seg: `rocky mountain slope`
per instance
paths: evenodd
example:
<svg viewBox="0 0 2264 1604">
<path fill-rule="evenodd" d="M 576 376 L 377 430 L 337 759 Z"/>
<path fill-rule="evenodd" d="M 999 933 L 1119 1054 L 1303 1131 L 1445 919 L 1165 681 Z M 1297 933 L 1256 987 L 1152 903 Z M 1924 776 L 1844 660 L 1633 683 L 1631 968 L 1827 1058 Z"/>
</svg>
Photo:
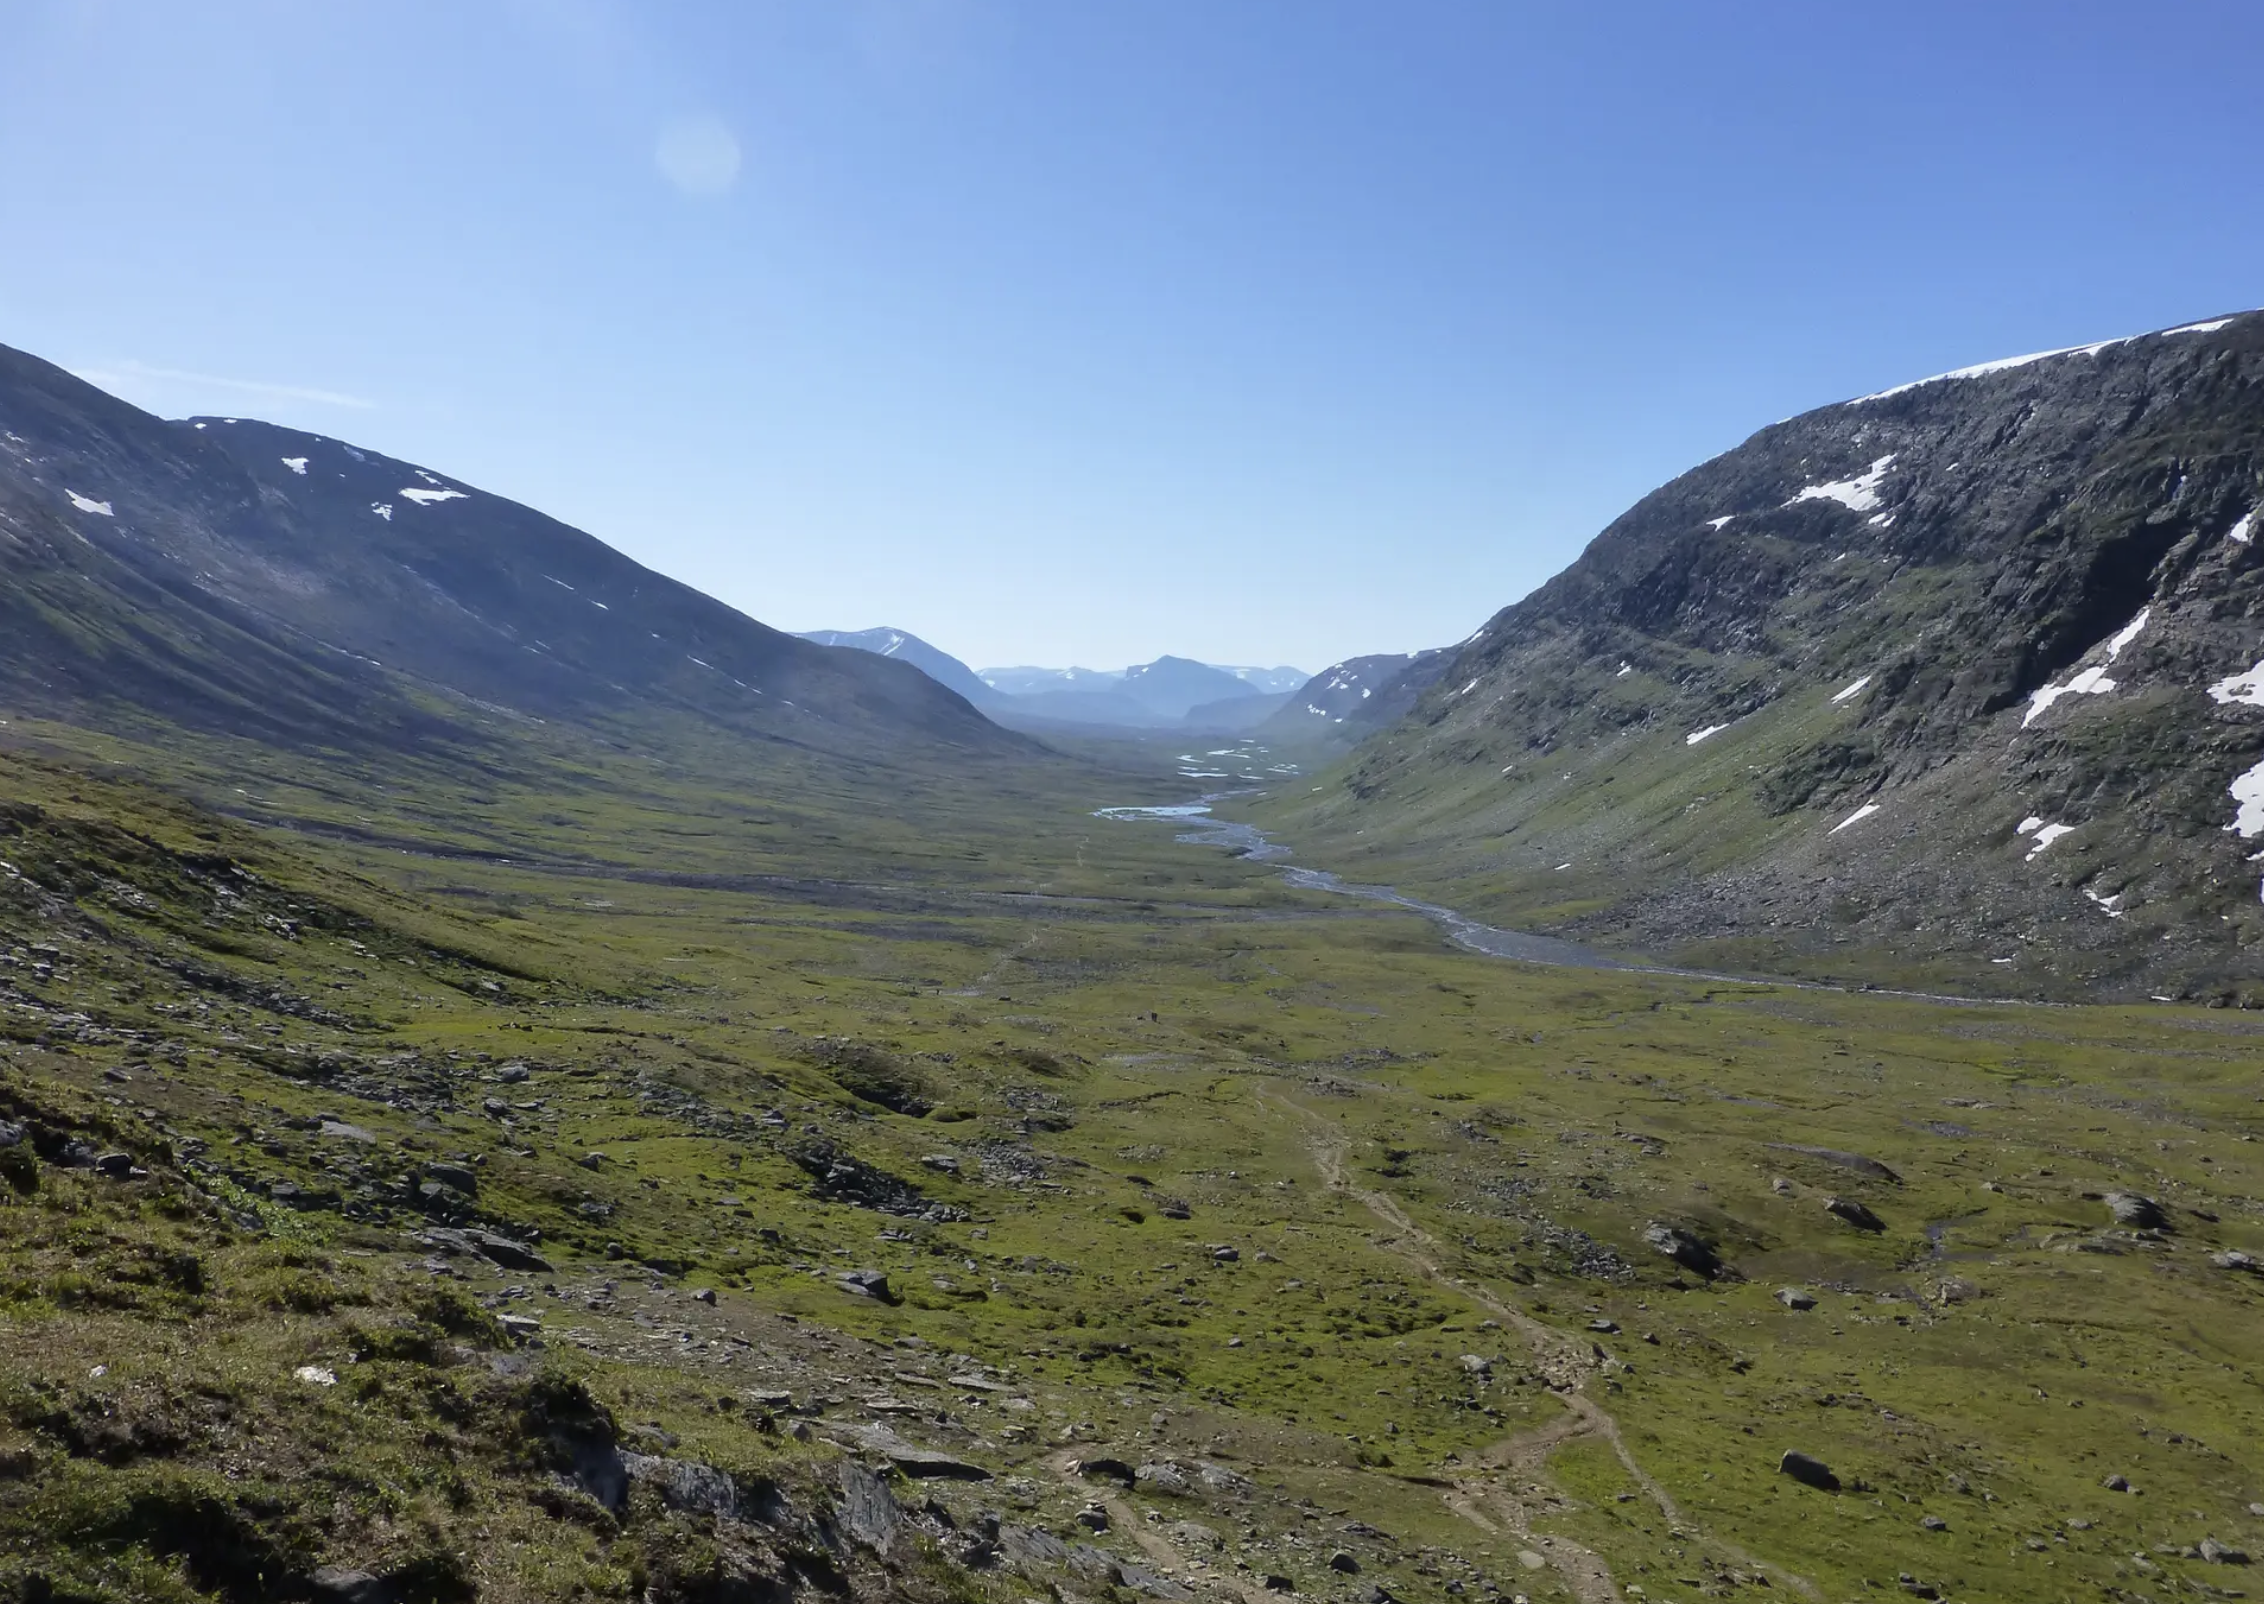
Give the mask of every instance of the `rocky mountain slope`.
<svg viewBox="0 0 2264 1604">
<path fill-rule="evenodd" d="M 855 649 L 908 663 L 979 707 L 996 700 L 998 694 L 964 662 L 907 631 L 884 627 L 856 631 L 826 630 L 798 632 L 798 638 L 825 646 Z"/>
<path fill-rule="evenodd" d="M 12 712 L 107 727 L 127 720 L 330 746 L 472 739 L 456 715 L 471 707 L 630 732 L 650 728 L 654 716 L 686 717 L 731 735 L 839 751 L 893 749 L 907 742 L 998 754 L 1024 747 L 926 675 L 871 655 L 835 653 L 766 627 L 535 510 L 347 443 L 241 419 L 158 420 L 29 355 L 0 347 L 0 699 Z"/>
<path fill-rule="evenodd" d="M 1372 738 L 1329 791 L 1274 812 L 1327 860 L 1366 877 L 1451 889 L 1493 915 L 1690 959 L 1832 969 L 1853 949 L 1889 956 L 1882 974 L 2006 990 L 2255 995 L 2264 793 L 2264 315 L 2246 314 L 1924 380 L 1784 421 L 1652 493 L 1607 528 L 1571 567 L 1459 647 L 1407 716 Z"/>
<path fill-rule="evenodd" d="M 1452 654 L 1450 649 L 1434 648 L 1410 654 L 1378 654 L 1346 659 L 1303 682 L 1289 697 L 1268 728 L 1269 733 L 1307 733 L 1323 728 L 1368 734 L 1407 712 L 1423 690 L 1443 673 Z"/>
</svg>

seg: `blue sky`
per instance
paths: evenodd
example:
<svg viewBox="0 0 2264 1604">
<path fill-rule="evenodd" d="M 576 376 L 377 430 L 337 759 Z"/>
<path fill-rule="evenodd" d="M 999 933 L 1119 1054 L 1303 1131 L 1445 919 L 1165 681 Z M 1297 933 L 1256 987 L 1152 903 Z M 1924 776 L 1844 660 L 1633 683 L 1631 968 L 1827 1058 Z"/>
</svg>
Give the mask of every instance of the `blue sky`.
<svg viewBox="0 0 2264 1604">
<path fill-rule="evenodd" d="M 1452 641 L 1551 574 L 1639 494 L 1781 416 L 1941 369 L 2263 305 L 2264 9 L 2251 0 L 1649 3 L 1383 0 L 621 0 L 222 0 L 195 6 L 0 0 L 0 335 L 160 412 L 257 415 L 376 446 L 536 505 L 781 627 L 905 626 L 971 661 L 1120 665 L 1170 651 L 1220 661 L 1302 664 Z"/>
</svg>

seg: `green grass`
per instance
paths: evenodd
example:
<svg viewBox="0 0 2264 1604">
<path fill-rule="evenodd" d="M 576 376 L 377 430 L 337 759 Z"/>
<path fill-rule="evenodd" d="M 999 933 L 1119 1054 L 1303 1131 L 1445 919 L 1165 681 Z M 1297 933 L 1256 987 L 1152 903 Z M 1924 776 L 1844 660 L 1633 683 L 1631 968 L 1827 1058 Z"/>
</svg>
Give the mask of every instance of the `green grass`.
<svg viewBox="0 0 2264 1604">
<path fill-rule="evenodd" d="M 283 1596 L 317 1562 L 397 1569 L 438 1597 L 694 1597 L 737 1545 L 777 1570 L 797 1540 L 639 1503 L 602 1519 L 557 1492 L 542 1400 L 579 1387 L 623 1435 L 825 1504 L 830 1423 L 879 1418 L 1000 1474 L 937 1494 L 964 1527 L 984 1506 L 1063 1531 L 1090 1494 L 1050 1468 L 1061 1452 L 1232 1467 L 1248 1495 L 1133 1492 L 1132 1507 L 1222 1534 L 1208 1575 L 1285 1573 L 1312 1594 L 1443 1597 L 1447 1582 L 1570 1598 L 1564 1572 L 1524 1568 L 1540 1537 L 1591 1549 L 1650 1598 L 1685 1599 L 1760 1568 L 1847 1599 L 1911 1573 L 1954 1597 L 2053 1597 L 2238 1584 L 2237 1572 L 2170 1554 L 2205 1537 L 2258 1547 L 2257 1282 L 2209 1263 L 2223 1249 L 2261 1253 L 2257 1022 L 2232 1012 L 1973 1005 L 1512 965 L 1451 952 L 1415 917 L 1292 890 L 1267 871 L 1089 811 L 1173 794 L 1167 778 L 1080 763 L 1001 780 L 947 775 L 923 795 L 701 771 L 616 755 L 563 782 L 564 746 L 485 780 L 437 767 L 416 786 L 243 752 L 182 757 L 181 789 L 217 802 L 225 757 L 246 792 L 232 820 L 61 760 L 0 759 L 13 822 L 0 839 L 5 1114 L 134 1154 L 150 1178 L 122 1183 L 41 1161 L 0 1209 L 0 1395 L 31 1400 L 0 1420 L 0 1573 L 110 1597 Z M 1545 1505 L 1491 1461 L 1503 1442 L 1564 1427 L 1562 1383 L 1495 1306 L 1535 1320 L 1683 1517 L 1675 1528 L 1593 1435 L 1541 1456 Z M 417 1186 L 430 1163 L 469 1165 L 479 1184 L 442 1212 L 538 1244 L 550 1273 L 433 1258 Z M 958 1569 L 947 1546 L 892 1573 L 899 1590 L 1033 1596 L 1047 1575 Z M 1706 1233 L 1738 1274 L 1702 1284 L 1642 1245 L 1658 1220 Z M 2178 1229 L 2156 1240 L 2115 1232 L 2094 1192 L 2160 1196 Z M 895 1213 L 827 1197 L 843 1155 L 902 1184 Z M 1528 1502 L 1531 1536 L 1457 1515 L 1443 1482 Z M 227 1542 L 184 1549 L 135 1513 L 205 1510 Z M 1787 1447 L 1823 1456 L 1850 1485 L 1821 1495 L 1775 1474 Z M 798 1441 L 768 1393 L 833 1399 Z M 1900 1173 L 1892 1184 L 1780 1144 L 1859 1152 Z M 1823 1211 L 1827 1195 L 1862 1199 L 1887 1227 L 1861 1234 Z M 884 1270 L 901 1302 L 849 1298 L 836 1275 Z M 539 1349 L 502 1335 L 495 1312 L 538 1315 Z M 1816 1292 L 1805 1314 L 1772 1301 L 1783 1284 Z"/>
</svg>

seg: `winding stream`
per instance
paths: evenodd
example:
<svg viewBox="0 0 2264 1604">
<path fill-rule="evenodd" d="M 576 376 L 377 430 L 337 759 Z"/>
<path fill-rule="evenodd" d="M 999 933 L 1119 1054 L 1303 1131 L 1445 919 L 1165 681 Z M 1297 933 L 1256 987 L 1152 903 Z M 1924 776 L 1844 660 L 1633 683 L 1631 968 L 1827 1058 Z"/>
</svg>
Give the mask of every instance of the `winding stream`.
<svg viewBox="0 0 2264 1604">
<path fill-rule="evenodd" d="M 1674 973 L 1552 937 L 1488 926 L 1452 909 L 1407 896 L 1391 887 L 1347 882 L 1336 874 L 1286 862 L 1290 851 L 1253 825 L 1212 818 L 1210 801 L 1174 806 L 1116 807 L 1098 809 L 1094 816 L 1118 822 L 1159 821 L 1194 825 L 1174 838 L 1182 843 L 1223 848 L 1254 861 L 1275 863 L 1287 882 L 1297 887 L 1391 904 L 1429 917 L 1456 945 L 1483 955 L 1555 966 Z"/>
</svg>

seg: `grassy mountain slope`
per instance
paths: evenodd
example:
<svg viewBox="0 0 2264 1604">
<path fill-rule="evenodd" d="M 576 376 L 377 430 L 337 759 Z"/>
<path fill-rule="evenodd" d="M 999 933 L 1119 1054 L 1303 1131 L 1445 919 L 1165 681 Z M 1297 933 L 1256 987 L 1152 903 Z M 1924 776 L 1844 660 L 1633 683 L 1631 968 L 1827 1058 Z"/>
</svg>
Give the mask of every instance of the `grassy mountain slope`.
<svg viewBox="0 0 2264 1604">
<path fill-rule="evenodd" d="M 30 356 L 0 347 L 0 694 L 18 710 L 106 728 L 149 719 L 214 733 L 380 747 L 467 738 L 468 711 L 633 728 L 645 720 L 686 718 L 753 740 L 860 754 L 915 745 L 997 755 L 1028 749 L 919 671 L 866 654 L 833 653 L 762 625 L 529 508 L 344 443 L 240 419 L 157 420 Z"/>
<path fill-rule="evenodd" d="M 2263 932 L 2252 821 L 2238 799 L 2264 758 L 2264 717 L 2247 678 L 2264 652 L 2264 560 L 2245 520 L 2264 502 L 2264 315 L 2250 315 L 1913 386 L 1789 419 L 1655 492 L 1606 529 L 1574 565 L 1466 642 L 1404 719 L 1374 736 L 1325 792 L 1278 799 L 1266 814 L 1331 867 L 1427 890 L 1492 917 L 1714 965 L 1886 976 L 1948 987 L 2065 995 L 2244 994 Z"/>
</svg>

